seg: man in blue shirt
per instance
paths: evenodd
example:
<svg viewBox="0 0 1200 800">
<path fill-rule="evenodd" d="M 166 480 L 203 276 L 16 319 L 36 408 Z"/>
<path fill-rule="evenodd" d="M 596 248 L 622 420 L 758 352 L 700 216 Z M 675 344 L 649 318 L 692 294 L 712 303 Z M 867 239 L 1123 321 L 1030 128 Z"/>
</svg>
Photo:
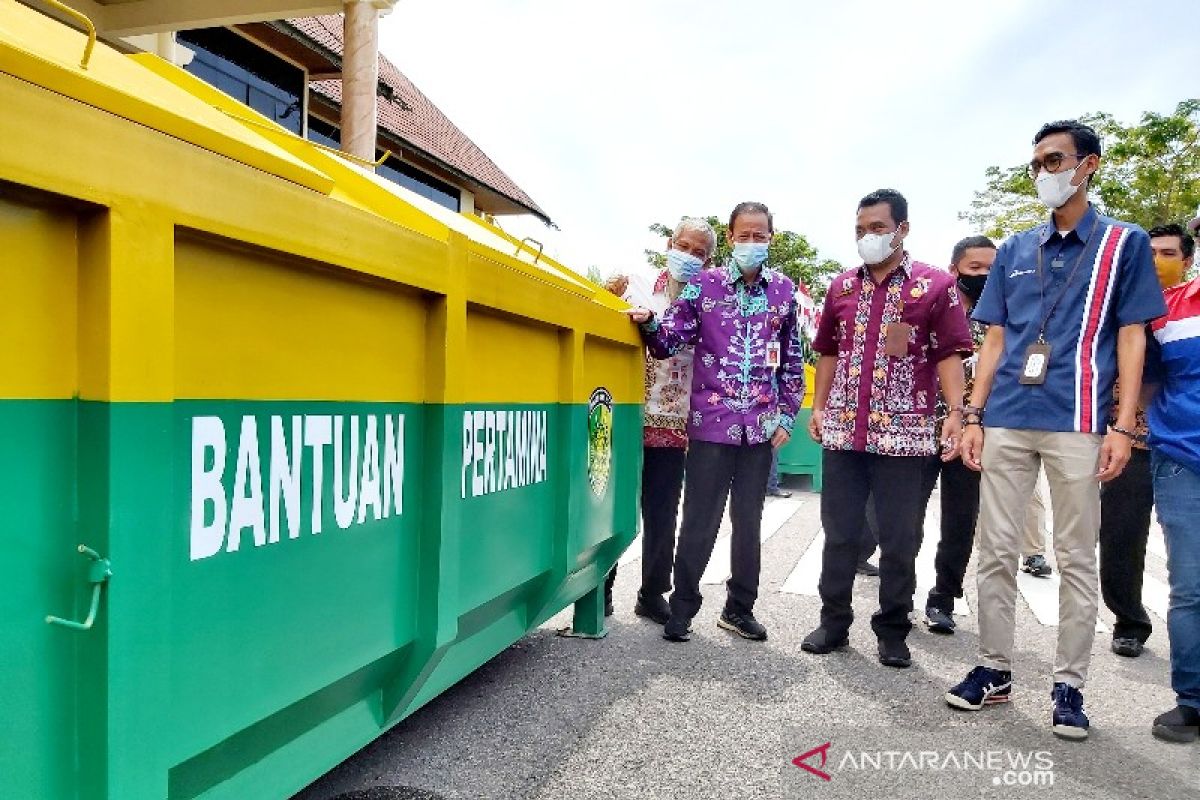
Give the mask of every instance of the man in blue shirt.
<svg viewBox="0 0 1200 800">
<path fill-rule="evenodd" d="M 1177 694 L 1177 707 L 1154 719 L 1153 735 L 1171 741 L 1194 742 L 1200 729 L 1200 529 L 1196 526 L 1200 516 L 1200 277 L 1167 291 L 1168 316 L 1154 323 L 1146 364 L 1147 396 L 1155 394 L 1148 413 L 1152 454 L 1153 494 L 1167 543 L 1170 599 L 1167 622 L 1170 642 L 1172 687 Z"/>
<path fill-rule="evenodd" d="M 1061 577 L 1058 645 L 1054 668 L 1052 730 L 1062 738 L 1086 739 L 1089 726 L 1080 689 L 1086 681 L 1097 618 L 1098 592 L 1096 552 L 1100 511 L 1099 483 L 1117 477 L 1130 457 L 1137 404 L 1124 404 L 1115 425 L 1107 425 L 1115 383 L 1125 397 L 1138 397 L 1146 343 L 1145 323 L 1162 315 L 1165 309 L 1146 232 L 1136 226 L 1100 215 L 1087 200 L 1090 178 L 1100 166 L 1101 146 L 1094 129 L 1072 120 L 1047 124 L 1035 136 L 1030 171 L 1040 200 L 1053 212 L 1049 222 L 1012 236 L 1002 244 L 972 318 L 990 326 L 980 350 L 974 389 L 965 411 L 961 456 L 969 468 L 982 469 L 977 578 L 981 658 L 966 678 L 945 695 L 951 707 L 974 710 L 1010 699 L 1014 642 L 1016 576 L 1025 512 L 1041 465 L 1048 476 L 1054 510 L 1054 547 Z"/>
</svg>

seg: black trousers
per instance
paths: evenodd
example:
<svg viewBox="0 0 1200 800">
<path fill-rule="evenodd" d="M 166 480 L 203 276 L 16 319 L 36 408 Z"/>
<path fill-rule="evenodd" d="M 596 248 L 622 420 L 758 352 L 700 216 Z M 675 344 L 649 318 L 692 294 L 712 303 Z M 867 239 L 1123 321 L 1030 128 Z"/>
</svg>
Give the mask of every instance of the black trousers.
<svg viewBox="0 0 1200 800">
<path fill-rule="evenodd" d="M 980 502 L 980 474 L 966 467 L 960 458 L 946 463 L 937 456 L 931 456 L 927 462 L 923 476 L 921 518 L 923 522 L 931 494 L 939 476 L 941 480 L 940 507 L 941 511 L 940 532 L 935 559 L 936 581 L 927 598 L 926 605 L 952 615 L 955 598 L 963 597 L 963 582 L 973 547 Z"/>
<path fill-rule="evenodd" d="M 682 448 L 660 447 L 644 447 L 644 454 L 641 495 L 642 529 L 642 580 L 640 592 L 645 596 L 660 595 L 670 591 L 679 503 L 683 485 L 686 450 Z"/>
<path fill-rule="evenodd" d="M 761 520 L 771 459 L 771 444 L 729 445 L 692 440 L 688 449 L 684 490 L 683 519 L 674 561 L 674 590 L 669 601 L 673 618 L 691 620 L 701 607 L 700 580 L 711 556 L 726 504 L 729 499 L 732 525 L 732 576 L 727 585 L 726 611 L 742 614 L 751 613 L 757 597 L 760 570 Z"/>
<path fill-rule="evenodd" d="M 858 561 L 860 565 L 867 563 L 877 547 L 879 542 L 878 525 L 873 504 L 868 500 L 866 507 L 865 520 L 862 533 Z"/>
<path fill-rule="evenodd" d="M 1153 490 L 1149 451 L 1135 448 L 1122 474 L 1101 488 L 1101 521 L 1099 533 L 1099 564 L 1101 591 L 1105 604 L 1116 617 L 1113 638 L 1135 638 L 1144 643 L 1153 631 L 1151 621 L 1142 603 L 1143 573 L 1153 505 Z"/>
<path fill-rule="evenodd" d="M 915 560 L 919 544 L 922 479 L 927 460 L 921 457 L 899 457 L 852 451 L 837 451 L 825 449 L 823 453 L 824 484 L 821 501 L 821 514 L 825 537 L 819 592 L 822 602 L 821 625 L 836 638 L 847 632 L 853 620 L 852 594 L 868 499 L 873 503 L 879 525 L 880 571 L 879 609 L 872 617 L 871 625 L 878 638 L 889 641 L 904 640 L 911 628 L 909 617 L 915 585 Z"/>
</svg>

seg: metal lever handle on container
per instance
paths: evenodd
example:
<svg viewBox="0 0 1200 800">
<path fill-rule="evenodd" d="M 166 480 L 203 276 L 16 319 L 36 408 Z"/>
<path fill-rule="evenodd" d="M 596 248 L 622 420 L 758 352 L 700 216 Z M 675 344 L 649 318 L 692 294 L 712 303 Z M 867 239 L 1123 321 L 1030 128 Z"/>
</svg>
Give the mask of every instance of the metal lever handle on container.
<svg viewBox="0 0 1200 800">
<path fill-rule="evenodd" d="M 524 237 L 518 245 L 517 249 L 514 254 L 515 255 L 519 254 L 522 248 L 525 243 L 530 243 L 537 246 L 537 252 L 533 262 L 535 265 L 539 262 L 544 250 L 544 245 L 531 237 Z"/>
<path fill-rule="evenodd" d="M 41 0 L 47 5 L 51 6 L 59 12 L 72 18 L 85 28 L 88 38 L 80 64 L 81 69 L 87 70 L 97 39 L 97 32 L 94 24 L 85 14 L 56 0 Z"/>
<path fill-rule="evenodd" d="M 101 557 L 97 552 L 82 544 L 77 547 L 79 553 L 86 555 L 91 560 L 88 573 L 88 581 L 92 586 L 92 594 L 90 608 L 85 620 L 80 622 L 49 615 L 44 620 L 49 624 L 59 625 L 77 630 L 89 630 L 93 626 L 98 610 L 101 590 L 112 574 L 110 560 Z"/>
</svg>

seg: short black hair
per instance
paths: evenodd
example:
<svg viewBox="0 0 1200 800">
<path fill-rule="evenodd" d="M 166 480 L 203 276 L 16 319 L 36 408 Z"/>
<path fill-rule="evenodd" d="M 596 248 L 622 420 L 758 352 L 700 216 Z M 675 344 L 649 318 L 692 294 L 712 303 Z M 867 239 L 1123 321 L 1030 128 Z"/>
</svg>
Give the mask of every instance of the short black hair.
<svg viewBox="0 0 1200 800">
<path fill-rule="evenodd" d="M 1044 124 L 1034 136 L 1033 142 L 1035 146 L 1048 136 L 1063 133 L 1067 133 L 1072 137 L 1076 152 L 1084 157 L 1095 154 L 1098 158 L 1102 155 L 1101 142 L 1099 136 L 1093 128 L 1076 120 L 1060 120 Z"/>
<path fill-rule="evenodd" d="M 972 235 L 964 238 L 954 245 L 950 262 L 951 266 L 957 265 L 963 257 L 966 250 L 974 248 L 985 248 L 996 250 L 996 244 L 989 238 L 982 235 Z"/>
<path fill-rule="evenodd" d="M 760 202 L 748 201 L 737 204 L 733 210 L 729 218 L 728 229 L 731 234 L 736 221 L 741 215 L 748 214 L 765 214 L 768 221 L 768 231 L 773 234 L 774 230 L 773 225 L 773 216 L 766 205 Z"/>
<path fill-rule="evenodd" d="M 858 206 L 859 210 L 882 203 L 888 204 L 894 222 L 898 225 L 908 220 L 908 206 L 907 201 L 901 193 L 892 189 L 879 189 L 862 198 Z"/>
<path fill-rule="evenodd" d="M 1189 233 L 1185 230 L 1183 226 L 1176 223 L 1157 225 L 1149 230 L 1148 234 L 1151 239 L 1159 237 L 1174 236 L 1178 237 L 1181 243 L 1181 252 L 1184 259 L 1191 258 L 1195 250 L 1195 241 Z"/>
</svg>

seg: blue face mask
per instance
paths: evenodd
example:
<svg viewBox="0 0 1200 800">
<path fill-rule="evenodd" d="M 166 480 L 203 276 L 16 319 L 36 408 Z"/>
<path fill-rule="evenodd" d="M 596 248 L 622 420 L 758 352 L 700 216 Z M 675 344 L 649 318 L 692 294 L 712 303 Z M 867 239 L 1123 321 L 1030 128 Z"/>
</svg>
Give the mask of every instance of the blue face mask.
<svg viewBox="0 0 1200 800">
<path fill-rule="evenodd" d="M 745 242 L 747 243 L 735 243 L 732 250 L 732 259 L 743 273 L 749 273 L 757 269 L 767 260 L 769 244 L 763 243 Z"/>
<path fill-rule="evenodd" d="M 700 273 L 703 263 L 701 259 L 689 253 L 670 247 L 666 253 L 667 267 L 672 278 L 681 283 L 688 283 Z"/>
</svg>

